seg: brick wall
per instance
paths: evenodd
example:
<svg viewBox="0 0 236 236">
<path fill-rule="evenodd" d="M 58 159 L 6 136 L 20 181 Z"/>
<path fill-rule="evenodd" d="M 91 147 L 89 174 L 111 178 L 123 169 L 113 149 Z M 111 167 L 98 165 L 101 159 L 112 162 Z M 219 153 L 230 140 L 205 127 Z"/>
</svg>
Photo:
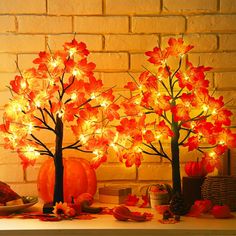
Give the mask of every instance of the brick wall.
<svg viewBox="0 0 236 236">
<path fill-rule="evenodd" d="M 17 72 L 15 61 L 19 64 L 20 69 L 24 69 L 32 66 L 32 60 L 40 50 L 45 50 L 48 43 L 52 50 L 59 49 L 62 43 L 72 38 L 75 31 L 77 39 L 86 42 L 92 53 L 90 57 L 97 65 L 96 76 L 102 78 L 107 87 L 116 85 L 117 93 L 126 93 L 121 88 L 130 78 L 127 72 L 137 76 L 145 62 L 144 52 L 154 47 L 158 40 L 161 44 L 165 44 L 168 37 L 179 35 L 183 36 L 188 43 L 196 45 L 189 58 L 197 64 L 201 63 L 214 67 L 213 71 L 208 75 L 211 82 L 212 89 L 215 88 L 217 93 L 225 96 L 226 100 L 235 99 L 227 105 L 236 111 L 236 32 L 236 0 L 230 0 L 0 0 L 0 76 L 1 80 L 0 87 L 0 116 L 3 111 L 3 104 L 8 101 L 9 93 L 5 87 Z M 117 160 L 111 157 L 110 161 L 97 170 L 97 175 L 101 185 L 113 183 L 125 184 L 133 186 L 136 193 L 142 185 L 158 181 L 169 182 L 171 174 L 169 163 L 157 158 L 149 157 L 145 158 L 142 166 L 138 170 L 134 167 L 126 170 Z M 9 183 L 18 191 L 23 194 L 31 194 L 36 193 L 36 180 L 40 162 L 25 172 L 22 171 L 19 160 L 14 152 L 4 150 L 1 140 L 0 149 L 0 179 Z M 183 151 L 182 158 L 183 162 L 187 160 L 193 159 L 197 156 Z M 236 152 L 232 151 L 232 157 L 236 163 Z M 232 168 L 236 171 L 236 164 Z M 65 137 L 68 142 L 70 137 Z"/>
</svg>

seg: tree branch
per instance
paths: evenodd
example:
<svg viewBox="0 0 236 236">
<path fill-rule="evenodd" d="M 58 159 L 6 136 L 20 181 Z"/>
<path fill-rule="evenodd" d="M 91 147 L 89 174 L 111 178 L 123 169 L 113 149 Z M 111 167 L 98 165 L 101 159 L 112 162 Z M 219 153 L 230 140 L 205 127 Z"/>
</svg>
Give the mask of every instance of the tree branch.
<svg viewBox="0 0 236 236">
<path fill-rule="evenodd" d="M 43 129 L 46 129 L 52 131 L 56 134 L 56 131 L 52 128 L 45 122 L 40 118 L 34 115 L 34 118 L 38 120 L 42 123 L 44 124 L 45 128 Z M 38 129 L 39 127 L 43 128 L 43 127 L 39 126 L 38 125 Z"/>
<path fill-rule="evenodd" d="M 53 153 L 49 150 L 49 149 L 42 141 L 37 138 L 32 134 L 31 133 L 31 137 L 35 140 L 36 140 L 37 144 L 38 144 L 44 148 L 48 153 L 49 156 L 54 157 Z"/>
<path fill-rule="evenodd" d="M 161 152 L 165 157 L 163 158 L 166 158 L 170 161 L 172 161 L 164 150 L 163 146 L 160 140 L 159 139 L 159 143 L 161 151 Z"/>
<path fill-rule="evenodd" d="M 169 95 L 170 97 L 171 95 L 171 94 L 164 82 L 159 80 L 159 81 L 165 89 Z M 154 74 L 148 69 L 144 66 L 142 66 L 143 68 L 149 72 L 154 76 L 157 78 L 155 74 Z"/>
<path fill-rule="evenodd" d="M 179 145 L 183 145 L 184 143 L 190 135 L 192 131 L 190 130 L 188 130 L 188 132 L 186 136 L 185 135 L 185 139 L 184 137 L 183 139 L 179 144 Z"/>
<path fill-rule="evenodd" d="M 47 113 L 54 123 L 55 125 L 56 123 L 55 119 L 52 113 L 50 112 L 45 108 L 43 110 Z"/>
<path fill-rule="evenodd" d="M 62 148 L 62 150 L 69 149 L 75 147 L 75 145 L 76 145 L 81 141 L 79 140 L 78 140 L 72 144 L 69 145 Z M 80 147 L 83 145 L 80 145 L 76 147 Z"/>
<path fill-rule="evenodd" d="M 173 79 L 176 74 L 180 69 L 182 64 L 182 58 L 180 58 L 178 67 L 174 73 L 173 72 L 172 79 Z"/>
</svg>

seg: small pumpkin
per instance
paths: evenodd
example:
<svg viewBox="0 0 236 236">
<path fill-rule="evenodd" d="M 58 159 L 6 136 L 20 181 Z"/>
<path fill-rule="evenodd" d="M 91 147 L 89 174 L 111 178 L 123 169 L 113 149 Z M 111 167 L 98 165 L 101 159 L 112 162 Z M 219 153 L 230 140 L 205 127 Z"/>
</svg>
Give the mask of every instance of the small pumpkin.
<svg viewBox="0 0 236 236">
<path fill-rule="evenodd" d="M 199 163 L 198 158 L 196 162 L 194 161 L 187 162 L 185 165 L 185 170 L 186 174 L 190 177 L 204 177 L 210 172 L 208 172 L 206 167 L 205 162 L 201 161 Z"/>
<path fill-rule="evenodd" d="M 223 219 L 224 218 L 229 218 L 233 217 L 233 216 L 230 211 L 230 208 L 226 205 L 215 205 L 212 209 L 212 213 L 215 218 Z"/>
<path fill-rule="evenodd" d="M 89 193 L 93 196 L 96 192 L 97 186 L 96 174 L 93 168 L 91 168 L 89 161 L 85 160 L 86 159 L 71 157 L 63 158 L 64 174 L 64 202 L 71 202 L 71 197 L 77 198 L 80 194 L 85 193 Z M 39 171 L 38 179 L 37 183 L 39 196 L 43 201 L 47 203 L 53 201 L 54 186 L 55 180 L 55 171 L 54 162 L 52 158 L 50 158 L 43 163 Z"/>
</svg>

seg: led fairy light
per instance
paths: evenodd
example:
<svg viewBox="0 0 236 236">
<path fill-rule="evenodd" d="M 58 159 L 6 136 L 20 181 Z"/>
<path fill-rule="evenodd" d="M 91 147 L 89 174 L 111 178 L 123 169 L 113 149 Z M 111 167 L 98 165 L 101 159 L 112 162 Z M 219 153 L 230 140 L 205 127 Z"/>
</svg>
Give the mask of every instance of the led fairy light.
<svg viewBox="0 0 236 236">
<path fill-rule="evenodd" d="M 72 72 L 72 75 L 79 77 L 81 77 L 83 75 L 82 71 L 77 68 L 74 68 Z"/>
<path fill-rule="evenodd" d="M 39 152 L 35 150 L 35 147 L 28 145 L 22 148 L 22 152 L 26 155 L 29 160 L 34 160 L 39 158 L 40 154 Z"/>
<path fill-rule="evenodd" d="M 202 107 L 203 111 L 207 112 L 209 110 L 209 106 L 207 104 L 203 104 Z"/>
<path fill-rule="evenodd" d="M 77 49 L 75 48 L 71 48 L 70 47 L 69 52 L 70 57 L 72 57 L 77 51 Z"/>
<path fill-rule="evenodd" d="M 76 93 L 72 93 L 71 95 L 71 99 L 72 101 L 76 101 L 77 97 L 77 94 Z"/>
<path fill-rule="evenodd" d="M 159 132 L 156 132 L 155 138 L 158 140 L 160 140 L 162 136 L 163 135 Z"/>
</svg>

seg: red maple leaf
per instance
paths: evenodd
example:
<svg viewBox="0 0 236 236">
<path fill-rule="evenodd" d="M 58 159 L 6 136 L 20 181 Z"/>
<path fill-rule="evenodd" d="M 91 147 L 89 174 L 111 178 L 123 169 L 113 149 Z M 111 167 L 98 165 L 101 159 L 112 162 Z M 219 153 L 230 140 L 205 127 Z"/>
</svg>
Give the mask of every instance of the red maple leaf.
<svg viewBox="0 0 236 236">
<path fill-rule="evenodd" d="M 182 121 L 188 121 L 190 118 L 189 111 L 190 113 L 189 109 L 190 108 L 186 106 L 182 104 L 178 104 L 174 106 L 171 109 L 172 112 L 174 116 L 174 120 L 175 122 Z"/>
<path fill-rule="evenodd" d="M 155 47 L 154 46 L 153 51 L 148 51 L 144 54 L 150 57 L 148 60 L 150 63 L 157 65 L 161 65 L 166 60 L 168 56 L 167 51 L 163 50 L 159 49 L 161 48 Z"/>
<path fill-rule="evenodd" d="M 135 116 L 139 114 L 140 112 L 140 106 L 134 103 L 133 104 L 131 100 L 130 104 L 128 100 L 127 102 L 125 102 L 121 104 L 125 111 L 124 111 L 126 115 L 131 116 Z"/>
<path fill-rule="evenodd" d="M 168 55 L 177 56 L 181 56 L 185 54 L 193 48 L 195 46 L 189 45 L 185 45 L 183 39 L 184 38 L 177 38 L 179 39 L 172 38 L 171 37 L 168 41 L 169 48 L 168 46 L 167 51 Z"/>
<path fill-rule="evenodd" d="M 129 89 L 130 91 L 134 91 L 138 89 L 138 87 L 136 83 L 133 82 L 129 82 L 123 87 Z"/>
<path fill-rule="evenodd" d="M 212 119 L 214 120 L 216 125 L 223 125 L 230 126 L 231 122 L 230 115 L 231 117 L 233 113 L 229 110 L 225 108 L 222 108 L 220 109 L 216 112 L 217 113 L 212 115 Z"/>
<path fill-rule="evenodd" d="M 196 95 L 193 93 L 183 93 L 180 97 L 180 98 L 185 105 L 185 106 L 189 106 L 190 105 L 194 107 L 197 107 L 198 104 L 196 99 Z"/>
<path fill-rule="evenodd" d="M 171 109 L 171 105 L 170 103 L 171 97 L 166 95 L 162 95 L 158 97 L 153 105 L 153 108 L 155 112 L 159 115 L 163 115 L 162 114 L 163 111 L 167 111 Z"/>
<path fill-rule="evenodd" d="M 107 155 L 105 154 L 97 157 L 92 158 L 91 163 L 91 167 L 95 169 L 97 169 L 102 163 L 106 162 L 107 158 Z"/>
<path fill-rule="evenodd" d="M 141 164 L 142 157 L 142 153 L 140 152 L 127 152 L 129 153 L 125 153 L 122 157 L 125 161 L 126 168 L 127 167 L 131 167 L 135 164 L 138 168 Z"/>
<path fill-rule="evenodd" d="M 135 119 L 131 119 L 129 120 L 128 118 L 124 118 L 120 121 L 120 125 L 117 126 L 116 129 L 119 133 L 124 134 L 133 134 L 134 131 L 136 134 L 137 123 Z"/>
<path fill-rule="evenodd" d="M 44 51 L 41 51 L 41 53 L 40 51 L 38 55 L 39 57 L 33 60 L 33 63 L 38 64 L 46 64 L 50 57 L 51 57 L 50 54 Z"/>
<path fill-rule="evenodd" d="M 151 130 L 147 130 L 143 136 L 143 138 L 147 141 L 145 142 L 150 143 L 154 141 L 155 139 L 155 137 L 152 131 Z"/>
<path fill-rule="evenodd" d="M 90 94 L 98 91 L 102 88 L 103 85 L 102 80 L 98 79 L 98 81 L 94 76 L 90 76 L 89 78 L 89 82 L 88 83 L 84 83 L 84 87 L 86 92 Z"/>
<path fill-rule="evenodd" d="M 188 151 L 193 151 L 193 150 L 198 148 L 199 146 L 199 140 L 198 136 L 193 136 L 189 138 L 188 139 L 187 141 L 184 145 L 185 147 L 188 146 Z"/>
<path fill-rule="evenodd" d="M 191 91 L 193 89 L 197 91 L 200 89 L 206 89 L 209 85 L 209 81 L 205 79 L 205 72 L 210 70 L 212 68 L 202 66 L 194 67 L 191 63 L 187 61 L 187 68 L 184 73 L 180 71 L 177 74 L 176 72 L 176 76 L 178 79 L 179 86 L 182 88 L 186 88 Z"/>
<path fill-rule="evenodd" d="M 158 88 L 157 79 L 155 76 L 149 74 L 151 73 L 149 71 L 145 71 L 141 73 L 139 77 L 139 81 L 140 85 L 144 85 L 147 89 L 156 89 Z"/>
<path fill-rule="evenodd" d="M 107 117 L 109 121 L 111 121 L 115 119 L 117 119 L 117 121 L 120 117 L 119 113 L 117 111 L 119 110 L 119 106 L 118 105 L 113 103 L 114 104 L 110 104 L 104 111 L 105 116 Z"/>
<path fill-rule="evenodd" d="M 115 97 L 113 94 L 113 90 L 111 89 L 107 90 L 109 91 L 103 92 L 102 91 L 101 97 L 106 100 L 113 102 Z"/>
<path fill-rule="evenodd" d="M 156 126 L 155 131 L 159 133 L 157 134 L 161 134 L 161 136 L 165 139 L 169 138 L 167 137 L 172 137 L 174 134 L 172 130 L 167 126 L 164 120 L 160 121 L 162 122 L 158 122 L 160 123 Z"/>
<path fill-rule="evenodd" d="M 64 46 L 64 50 L 70 52 L 68 53 L 73 54 L 69 56 L 71 56 L 75 53 L 77 53 L 82 57 L 88 56 L 89 55 L 89 51 L 86 48 L 86 44 L 82 42 L 78 43 L 76 39 L 74 39 L 70 42 L 68 42 L 63 45 Z"/>
<path fill-rule="evenodd" d="M 69 122 L 74 120 L 76 114 L 78 113 L 79 109 L 77 106 L 75 108 L 75 103 L 68 103 L 70 104 L 65 104 L 65 106 L 64 119 Z"/>
<path fill-rule="evenodd" d="M 26 91 L 28 88 L 28 84 L 27 80 L 26 80 L 21 76 L 16 75 L 14 80 L 10 81 L 11 88 L 12 90 L 13 91 L 18 94 L 19 94 Z"/>
<path fill-rule="evenodd" d="M 93 74 L 93 70 L 95 69 L 96 65 L 92 62 L 90 62 L 88 63 L 86 58 L 83 59 L 79 61 L 77 66 L 79 70 L 81 70 L 82 71 L 84 75 L 88 76 L 92 76 Z"/>
<path fill-rule="evenodd" d="M 214 144 L 215 140 L 215 138 L 216 137 L 212 136 L 214 129 L 214 125 L 210 122 L 208 122 L 204 120 L 197 122 L 196 124 L 193 131 L 201 137 L 199 138 L 203 137 L 201 138 L 205 138 L 209 141 L 208 142 L 210 141 L 211 144 Z"/>
<path fill-rule="evenodd" d="M 148 91 L 145 91 L 142 95 L 141 106 L 148 108 L 152 107 L 153 101 L 154 103 L 153 99 L 153 95 L 152 92 Z"/>
<path fill-rule="evenodd" d="M 64 86 L 65 92 L 65 93 L 69 94 L 75 91 L 82 90 L 84 87 L 84 80 L 81 79 L 79 80 L 73 76 L 70 76 L 68 80 L 68 83 L 64 83 L 63 88 Z"/>
</svg>

